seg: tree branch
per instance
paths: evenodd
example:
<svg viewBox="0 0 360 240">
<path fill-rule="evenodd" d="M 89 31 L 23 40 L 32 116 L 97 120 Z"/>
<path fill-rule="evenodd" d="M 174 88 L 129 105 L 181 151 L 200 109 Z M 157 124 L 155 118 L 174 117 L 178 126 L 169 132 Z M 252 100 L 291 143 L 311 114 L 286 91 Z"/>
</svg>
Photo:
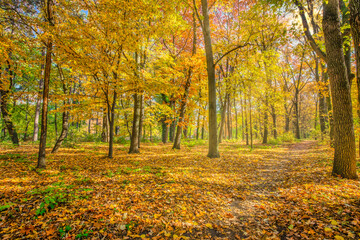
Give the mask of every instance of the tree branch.
<svg viewBox="0 0 360 240">
<path fill-rule="evenodd" d="M 233 52 L 250 44 L 248 41 L 247 43 L 243 45 L 239 45 L 232 49 L 227 52 L 220 57 L 214 64 L 215 67 L 224 57 Z"/>
<path fill-rule="evenodd" d="M 315 40 L 310 32 L 309 27 L 305 14 L 305 10 L 303 6 L 299 1 L 300 0 L 293 0 L 295 5 L 298 7 L 304 30 L 304 33 L 310 45 L 320 58 L 326 62 L 327 62 L 327 58 L 326 53 L 322 51 L 318 45 L 316 44 Z"/>
</svg>

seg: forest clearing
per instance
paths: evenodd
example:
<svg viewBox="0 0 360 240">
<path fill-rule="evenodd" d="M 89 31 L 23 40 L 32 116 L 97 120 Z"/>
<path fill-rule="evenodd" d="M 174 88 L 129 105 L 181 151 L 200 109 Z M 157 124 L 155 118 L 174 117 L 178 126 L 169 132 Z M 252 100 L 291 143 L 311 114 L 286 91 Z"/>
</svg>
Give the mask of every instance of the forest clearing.
<svg viewBox="0 0 360 240">
<path fill-rule="evenodd" d="M 142 147 L 142 153 L 138 155 L 128 154 L 124 146 L 115 146 L 116 157 L 110 160 L 106 156 L 106 147 L 102 144 L 85 144 L 76 149 L 65 148 L 49 157 L 47 170 L 34 170 L 37 150 L 34 146 L 25 145 L 15 149 L 2 148 L 0 185 L 1 213 L 0 235 L 2 239 L 24 238 L 29 239 L 82 239 L 87 237 L 91 239 L 290 239 L 358 239 L 360 231 L 360 187 L 357 181 L 330 177 L 332 151 L 314 140 L 282 145 L 256 145 L 252 151 L 247 146 L 237 143 L 224 143 L 219 146 L 223 153 L 220 159 L 210 159 L 206 157 L 206 145 L 187 146 L 180 150 L 172 150 L 169 144 L 147 144 Z"/>
</svg>

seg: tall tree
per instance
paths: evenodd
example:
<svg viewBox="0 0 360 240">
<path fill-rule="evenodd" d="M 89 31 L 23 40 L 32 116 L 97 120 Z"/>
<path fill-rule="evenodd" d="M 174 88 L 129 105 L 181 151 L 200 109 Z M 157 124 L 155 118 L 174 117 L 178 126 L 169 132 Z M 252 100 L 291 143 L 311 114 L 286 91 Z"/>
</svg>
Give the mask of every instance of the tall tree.
<svg viewBox="0 0 360 240">
<path fill-rule="evenodd" d="M 46 149 L 47 127 L 47 121 L 49 93 L 50 74 L 51 70 L 53 41 L 50 35 L 46 43 L 46 51 L 45 64 L 44 75 L 43 98 L 42 112 L 41 123 L 41 131 L 39 149 L 37 168 L 45 168 L 46 166 L 45 158 L 46 154 Z M 44 0 L 44 8 L 45 18 L 48 25 L 51 26 L 53 25 L 53 4 L 52 0 Z"/>
<path fill-rule="evenodd" d="M 332 174 L 346 178 L 355 179 L 357 178 L 356 168 L 355 145 L 354 127 L 353 122 L 352 106 L 350 90 L 345 62 L 340 24 L 339 9 L 339 0 L 328 0 L 328 2 L 324 4 L 323 15 L 323 25 L 327 58 L 328 70 L 331 87 L 333 111 L 334 125 L 334 142 L 335 150 Z"/>
<path fill-rule="evenodd" d="M 211 36 L 209 15 L 208 8 L 208 4 L 207 0 L 201 0 L 203 19 L 202 23 L 201 23 L 205 45 L 206 60 L 207 64 L 208 82 L 208 96 L 209 108 L 208 106 L 209 112 L 209 141 L 208 158 L 216 158 L 221 157 L 218 150 L 217 127 L 217 110 L 216 101 L 217 103 L 216 94 L 216 89 L 215 68 Z"/>
</svg>

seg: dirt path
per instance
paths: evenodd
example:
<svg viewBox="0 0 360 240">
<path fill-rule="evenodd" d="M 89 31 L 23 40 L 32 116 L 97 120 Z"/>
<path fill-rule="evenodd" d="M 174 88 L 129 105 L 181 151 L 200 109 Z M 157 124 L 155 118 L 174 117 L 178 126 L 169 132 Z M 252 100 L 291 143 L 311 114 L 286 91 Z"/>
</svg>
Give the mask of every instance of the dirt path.
<svg viewBox="0 0 360 240">
<path fill-rule="evenodd" d="M 303 141 L 303 142 L 292 144 L 280 149 L 276 149 L 276 151 L 263 152 L 260 154 L 264 157 L 257 164 L 253 166 L 253 176 L 247 189 L 243 189 L 247 192 L 246 198 L 234 200 L 230 205 L 232 213 L 235 217 L 234 220 L 243 230 L 243 237 L 251 236 L 253 233 L 248 232 L 249 229 L 261 229 L 258 227 L 268 220 L 264 216 L 265 207 L 272 205 L 276 205 L 277 201 L 279 201 L 279 194 L 278 189 L 289 186 L 297 179 L 291 179 L 297 177 L 293 173 L 298 170 L 301 164 L 301 158 L 313 148 L 316 142 L 312 141 Z M 277 213 L 276 211 L 272 212 L 265 212 L 269 216 Z"/>
</svg>

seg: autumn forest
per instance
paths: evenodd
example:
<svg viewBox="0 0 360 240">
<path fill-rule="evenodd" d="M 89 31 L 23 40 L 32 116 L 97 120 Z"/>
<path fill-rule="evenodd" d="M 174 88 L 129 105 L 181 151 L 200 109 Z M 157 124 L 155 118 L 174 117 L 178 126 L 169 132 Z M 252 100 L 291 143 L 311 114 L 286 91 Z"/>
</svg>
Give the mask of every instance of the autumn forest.
<svg viewBox="0 0 360 240">
<path fill-rule="evenodd" d="M 0 239 L 338 239 L 360 239 L 360 111 L 360 0 L 0 0 Z"/>
</svg>

